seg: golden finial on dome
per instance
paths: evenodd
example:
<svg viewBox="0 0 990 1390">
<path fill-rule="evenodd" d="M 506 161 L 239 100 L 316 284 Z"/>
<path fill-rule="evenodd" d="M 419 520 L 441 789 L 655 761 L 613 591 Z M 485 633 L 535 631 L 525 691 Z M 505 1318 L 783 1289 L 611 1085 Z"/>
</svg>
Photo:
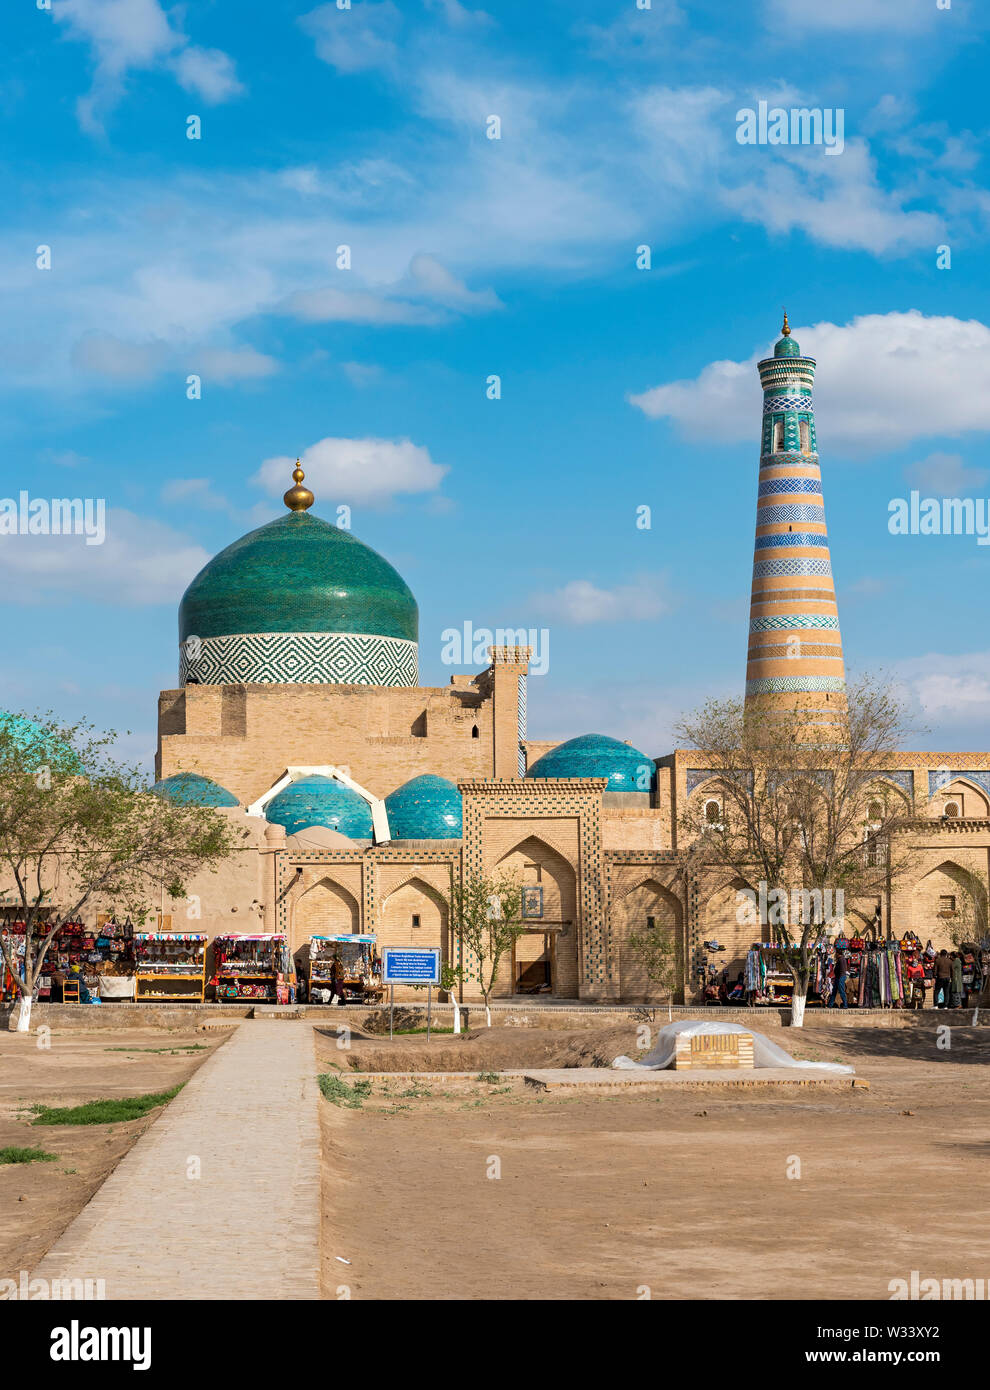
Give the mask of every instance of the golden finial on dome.
<svg viewBox="0 0 990 1390">
<path fill-rule="evenodd" d="M 312 506 L 315 500 L 314 495 L 310 490 L 302 486 L 305 476 L 297 457 L 295 468 L 292 475 L 295 486 L 288 490 L 284 495 L 283 500 L 287 508 L 293 512 L 304 512 Z"/>
<path fill-rule="evenodd" d="M 790 335 L 791 331 L 786 313 L 786 309 L 784 309 L 783 325 L 782 330 L 782 335 L 786 337 Z"/>
</svg>

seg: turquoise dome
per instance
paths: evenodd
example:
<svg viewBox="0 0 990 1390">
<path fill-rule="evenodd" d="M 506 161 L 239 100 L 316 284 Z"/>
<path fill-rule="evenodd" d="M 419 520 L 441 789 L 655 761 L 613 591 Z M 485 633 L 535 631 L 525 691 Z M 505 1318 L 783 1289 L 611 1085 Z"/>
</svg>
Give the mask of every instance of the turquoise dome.
<svg viewBox="0 0 990 1390">
<path fill-rule="evenodd" d="M 239 805 L 238 799 L 216 782 L 199 774 L 184 772 L 179 772 L 156 782 L 151 790 L 155 794 L 176 804 L 190 804 L 215 808 L 220 807 L 235 807 Z"/>
<path fill-rule="evenodd" d="M 179 609 L 180 639 L 277 632 L 371 634 L 416 641 L 418 636 L 418 609 L 414 596 L 399 574 L 384 558 L 353 535 L 308 512 L 288 512 L 231 543 L 205 566 L 187 587 Z"/>
<path fill-rule="evenodd" d="M 608 778 L 608 792 L 644 793 L 652 790 L 655 780 L 654 759 L 613 737 L 597 734 L 587 734 L 570 739 L 544 754 L 527 771 L 526 778 Z"/>
<path fill-rule="evenodd" d="M 778 358 L 785 357 L 801 357 L 801 351 L 797 342 L 792 336 L 784 336 L 779 339 L 774 348 L 774 357 Z"/>
<path fill-rule="evenodd" d="M 266 809 L 266 820 L 282 825 L 288 835 L 316 826 L 323 826 L 353 839 L 370 839 L 374 836 L 370 806 L 358 793 L 326 776 L 313 774 L 294 781 L 271 800 Z"/>
<path fill-rule="evenodd" d="M 83 770 L 79 759 L 71 746 L 54 735 L 51 730 L 26 716 L 0 711 L 0 735 L 9 738 L 20 755 L 28 755 L 24 760 L 27 765 L 49 764 L 61 771 L 79 773 Z"/>
<path fill-rule="evenodd" d="M 391 836 L 395 839 L 445 839 L 460 838 L 462 834 L 462 798 L 455 785 L 446 779 L 432 774 L 425 774 L 416 777 L 400 786 L 385 799 L 385 804 Z"/>
</svg>

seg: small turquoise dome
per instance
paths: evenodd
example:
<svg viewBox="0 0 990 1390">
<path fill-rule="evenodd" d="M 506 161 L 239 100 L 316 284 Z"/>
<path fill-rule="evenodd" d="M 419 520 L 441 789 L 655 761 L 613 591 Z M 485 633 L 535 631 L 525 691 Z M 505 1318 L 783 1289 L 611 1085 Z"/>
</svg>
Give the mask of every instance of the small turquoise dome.
<svg viewBox="0 0 990 1390">
<path fill-rule="evenodd" d="M 774 348 L 774 357 L 778 358 L 785 357 L 801 357 L 801 351 L 798 343 L 792 336 L 786 336 L 779 339 Z"/>
<path fill-rule="evenodd" d="M 239 805 L 237 798 L 216 782 L 199 774 L 187 772 L 179 772 L 156 782 L 151 790 L 155 794 L 176 804 L 197 805 L 215 808 L 222 807 L 235 807 Z"/>
<path fill-rule="evenodd" d="M 446 779 L 432 774 L 424 774 L 414 778 L 399 787 L 384 800 L 391 834 L 394 839 L 441 839 L 460 838 L 462 834 L 462 798 L 455 785 Z"/>
<path fill-rule="evenodd" d="M 654 787 L 655 769 L 653 759 L 615 738 L 598 734 L 587 734 L 570 739 L 544 754 L 527 771 L 526 778 L 608 778 L 608 792 L 649 792 Z"/>
<path fill-rule="evenodd" d="M 326 776 L 314 774 L 303 777 L 287 786 L 270 801 L 266 810 L 266 820 L 282 825 L 288 835 L 316 826 L 323 826 L 353 839 L 372 839 L 373 826 L 370 806 L 358 793 Z"/>
</svg>

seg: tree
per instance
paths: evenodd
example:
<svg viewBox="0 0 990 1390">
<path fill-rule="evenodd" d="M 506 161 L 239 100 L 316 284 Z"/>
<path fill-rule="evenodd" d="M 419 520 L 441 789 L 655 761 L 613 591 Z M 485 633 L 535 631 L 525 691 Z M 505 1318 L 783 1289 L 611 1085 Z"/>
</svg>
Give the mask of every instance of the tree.
<svg viewBox="0 0 990 1390">
<path fill-rule="evenodd" d="M 911 813 L 898 790 L 882 774 L 896 766 L 896 753 L 906 735 L 904 707 L 890 689 L 868 677 L 847 687 L 847 707 L 831 735 L 797 704 L 788 712 L 739 701 L 712 701 L 680 723 L 677 732 L 718 779 L 723 806 L 713 815 L 703 796 L 690 805 L 683 829 L 694 837 L 688 857 L 695 862 L 730 867 L 738 877 L 761 886 L 750 894 L 752 917 L 739 917 L 769 927 L 771 940 L 788 947 L 788 964 L 794 980 L 792 1027 L 802 1025 L 813 949 L 829 924 L 842 923 L 848 901 L 877 899 L 907 864 L 907 849 L 899 850 L 893 831 Z"/>
<path fill-rule="evenodd" d="M 84 722 L 62 728 L 51 714 L 37 717 L 0 716 L 0 873 L 17 906 L 24 936 L 0 933 L 0 951 L 20 996 L 17 1030 L 27 1031 L 40 975 L 62 927 L 98 903 L 141 923 L 165 893 L 172 898 L 185 896 L 184 883 L 193 875 L 229 856 L 237 834 L 224 816 L 205 806 L 173 803 L 149 792 L 144 774 L 110 756 L 116 734 L 98 735 Z"/>
<path fill-rule="evenodd" d="M 448 903 L 451 928 L 459 941 L 460 959 L 457 971 L 461 979 L 471 980 L 479 986 L 485 1004 L 487 1024 L 491 1026 L 490 1000 L 502 959 L 526 928 L 520 918 L 522 885 L 506 873 L 489 876 L 475 874 L 453 883 Z"/>
<path fill-rule="evenodd" d="M 638 955 L 643 965 L 648 980 L 667 996 L 668 1004 L 672 1002 L 674 990 L 677 983 L 677 954 L 674 934 L 656 926 L 630 934 L 628 944 Z"/>
</svg>

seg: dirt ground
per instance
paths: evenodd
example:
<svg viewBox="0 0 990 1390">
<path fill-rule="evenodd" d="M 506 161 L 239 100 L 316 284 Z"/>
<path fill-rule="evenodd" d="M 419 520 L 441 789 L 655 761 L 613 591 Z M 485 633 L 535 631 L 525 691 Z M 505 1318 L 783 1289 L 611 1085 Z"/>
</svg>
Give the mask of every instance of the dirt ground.
<svg viewBox="0 0 990 1390">
<path fill-rule="evenodd" d="M 58 1161 L 0 1165 L 0 1278 L 16 1278 L 21 1270 L 30 1271 L 161 1110 L 156 1109 L 142 1119 L 123 1123 L 74 1126 L 31 1126 L 30 1105 L 70 1106 L 93 1100 L 161 1092 L 187 1080 L 227 1035 L 195 1030 L 174 1031 L 130 1029 L 117 1031 L 52 1033 L 50 1048 L 39 1048 L 37 1036 L 0 1032 L 0 1146 L 37 1147 L 58 1156 Z"/>
<path fill-rule="evenodd" d="M 871 1088 L 752 1090 L 742 1094 L 726 1088 L 643 1094 L 538 1092 L 521 1081 L 495 1084 L 478 1080 L 379 1080 L 357 1110 L 320 1103 L 324 1141 L 324 1279 L 326 1296 L 374 1299 L 887 1299 L 892 1278 L 990 1277 L 983 1218 L 990 1194 L 990 1028 L 953 1028 L 948 1050 L 938 1047 L 937 1019 L 924 1016 L 904 1027 L 775 1032 L 773 1038 L 800 1059 L 849 1062 Z M 557 1030 L 493 1028 L 462 1039 L 355 1039 L 349 1051 L 337 1049 L 332 1035 L 317 1038 L 320 1070 L 338 1069 L 350 1084 L 356 1070 L 496 1070 L 501 1067 L 588 1065 L 635 1048 L 635 1024 L 566 1035 Z"/>
</svg>

